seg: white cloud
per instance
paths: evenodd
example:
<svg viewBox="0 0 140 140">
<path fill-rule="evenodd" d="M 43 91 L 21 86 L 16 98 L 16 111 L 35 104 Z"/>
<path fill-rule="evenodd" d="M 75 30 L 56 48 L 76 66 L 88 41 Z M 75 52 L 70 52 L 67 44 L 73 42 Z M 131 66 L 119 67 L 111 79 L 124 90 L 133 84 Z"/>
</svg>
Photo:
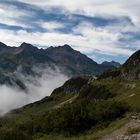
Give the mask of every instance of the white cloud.
<svg viewBox="0 0 140 140">
<path fill-rule="evenodd" d="M 17 0 L 20 1 L 31 4 L 36 5 L 45 9 L 48 9 L 45 7 L 58 7 L 63 8 L 67 10 L 72 13 L 82 14 L 90 16 L 101 16 L 106 17 L 115 16 L 119 16 L 117 17 L 123 16 L 130 17 L 134 24 L 139 25 L 140 21 L 140 16 L 139 18 L 140 12 L 139 8 L 140 6 L 140 1 L 138 0 L 116 0 L 118 1 L 110 0 L 69 0 L 71 1 L 63 0 L 41 0 L 43 1 L 37 0 Z"/>
<path fill-rule="evenodd" d="M 62 74 L 60 70 L 57 69 L 53 70 L 52 69 L 47 67 L 43 67 L 43 72 L 41 68 L 41 71 L 38 65 L 38 68 L 34 70 L 36 70 L 36 73 L 38 69 L 39 70 L 38 72 L 41 76 L 42 77 L 38 77 L 26 76 L 17 71 L 16 74 L 21 81 L 26 85 L 27 89 L 26 91 L 21 90 L 16 87 L 12 87 L 5 85 L 0 85 L 0 115 L 2 115 L 13 109 L 18 108 L 26 104 L 28 104 L 34 102 L 43 98 L 50 95 L 54 89 L 61 86 L 68 78 L 66 75 Z"/>
<path fill-rule="evenodd" d="M 27 23 L 22 21 L 22 18 L 27 17 L 33 16 L 34 14 L 34 13 L 30 11 L 30 13 L 29 15 L 29 11 L 27 11 L 23 9 L 19 9 L 15 6 L 8 5 L 0 3 L 0 23 L 3 24 L 10 26 L 17 26 L 25 28 L 29 28 L 31 26 Z"/>
<path fill-rule="evenodd" d="M 55 21 L 51 22 L 41 22 L 39 23 L 41 27 L 42 27 L 47 30 L 52 31 L 56 29 L 63 28 L 64 26 L 64 24 L 57 22 L 53 22 Z"/>
<path fill-rule="evenodd" d="M 80 25 L 74 29 L 75 34 L 71 34 L 52 32 L 47 32 L 43 33 L 39 32 L 35 32 L 31 33 L 24 30 L 16 31 L 3 30 L 2 28 L 0 31 L 1 37 L 1 41 L 3 42 L 7 42 L 9 46 L 10 45 L 16 45 L 16 46 L 25 41 L 32 44 L 37 44 L 43 46 L 49 46 L 54 45 L 56 46 L 66 44 L 66 43 L 72 46 L 77 50 L 82 51 L 80 52 L 87 53 L 94 52 L 94 50 L 98 50 L 103 53 L 114 55 L 123 55 L 128 56 L 132 54 L 134 52 L 130 50 L 117 45 L 118 41 L 119 37 L 120 39 L 121 34 L 117 32 L 117 33 L 109 31 L 109 30 L 102 28 L 95 28 L 95 27 L 84 24 L 82 24 Z"/>
</svg>

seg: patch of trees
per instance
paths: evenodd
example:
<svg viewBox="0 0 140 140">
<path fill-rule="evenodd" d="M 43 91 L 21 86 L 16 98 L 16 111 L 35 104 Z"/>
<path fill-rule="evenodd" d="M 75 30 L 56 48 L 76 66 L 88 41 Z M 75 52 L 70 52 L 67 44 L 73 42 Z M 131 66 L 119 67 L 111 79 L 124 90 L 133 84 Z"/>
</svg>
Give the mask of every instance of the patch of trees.
<svg viewBox="0 0 140 140">
<path fill-rule="evenodd" d="M 71 135 L 75 134 L 88 130 L 92 128 L 96 128 L 96 126 L 100 126 L 101 128 L 107 125 L 112 121 L 117 118 L 122 117 L 128 110 L 128 106 L 121 102 L 113 101 L 96 101 L 98 102 L 91 101 L 88 99 L 79 99 L 79 100 L 71 104 L 68 104 L 63 107 L 45 114 L 37 119 L 35 122 L 35 127 L 38 132 L 48 133 L 48 134 L 53 132 L 58 133 L 66 134 Z"/>
<path fill-rule="evenodd" d="M 114 70 L 109 70 L 105 72 L 98 76 L 99 81 L 101 79 L 109 79 L 107 78 L 112 79 L 119 78 L 121 75 L 121 69 L 119 68 Z"/>
<path fill-rule="evenodd" d="M 64 94 L 64 90 L 69 90 L 69 88 L 70 84 L 73 88 L 72 92 L 75 89 L 79 91 L 79 95 L 78 98 L 73 101 L 74 102 L 64 104 L 58 108 L 52 109 L 49 111 L 38 113 L 35 115 L 29 116 L 24 120 L 13 125 L 13 123 L 7 123 L 9 122 L 5 119 L 0 119 L 0 140 L 31 140 L 35 138 L 32 138 L 38 134 L 44 134 L 57 133 L 69 136 L 78 134 L 90 130 L 91 128 L 94 129 L 98 128 L 99 129 L 105 127 L 111 122 L 116 119 L 122 117 L 129 109 L 128 105 L 123 102 L 116 101 L 112 98 L 116 95 L 110 91 L 105 85 L 98 83 L 93 85 L 88 83 L 86 78 L 83 83 L 79 84 L 80 78 L 75 78 L 77 79 L 73 79 L 75 83 L 74 85 L 69 80 L 67 84 L 66 82 L 65 88 L 62 89 Z M 55 100 L 61 92 L 57 95 L 56 93 L 49 97 L 44 98 L 44 99 L 34 104 L 29 105 L 24 108 L 25 110 L 33 106 L 47 102 L 55 101 Z M 74 87 L 76 83 L 78 84 L 77 89 Z M 18 116 L 23 111 L 19 111 Z M 43 106 L 41 107 L 45 107 L 47 106 Z"/>
<path fill-rule="evenodd" d="M 91 85 L 92 84 L 88 84 L 84 86 L 83 87 L 80 91 L 80 97 L 84 98 L 87 97 L 91 99 L 102 100 L 100 99 L 105 100 L 106 100 L 110 98 L 113 98 L 115 95 L 115 93 L 111 92 L 105 85 L 101 84 L 97 84 Z"/>
<path fill-rule="evenodd" d="M 75 77 L 65 82 L 65 84 L 61 87 L 55 89 L 52 94 L 53 96 L 58 95 L 60 95 L 60 93 L 67 94 L 79 92 L 79 91 L 82 87 L 88 83 L 89 77 Z"/>
<path fill-rule="evenodd" d="M 20 129 L 18 129 L 18 125 L 17 127 L 11 128 L 1 128 L 0 131 L 0 140 L 32 140 L 32 136 L 29 134 L 25 132 L 27 131 L 23 131 Z"/>
<path fill-rule="evenodd" d="M 118 118 L 123 116 L 129 109 L 129 107 L 125 104 L 121 102 L 114 101 L 108 100 L 96 101 L 96 102 L 87 98 L 81 98 L 70 104 L 67 104 L 60 108 L 52 110 L 49 112 L 44 112 L 44 114 L 39 114 L 41 115 L 34 116 L 27 121 L 19 123 L 13 126 L 7 127 L 6 127 L 2 125 L 0 127 L 0 139 L 3 140 L 32 140 L 33 136 L 34 136 L 39 133 L 47 134 L 54 133 L 60 133 L 68 136 L 78 134 L 78 133 L 86 131 L 92 128 L 95 128 L 100 126 L 101 128 L 106 126 L 112 121 Z"/>
</svg>

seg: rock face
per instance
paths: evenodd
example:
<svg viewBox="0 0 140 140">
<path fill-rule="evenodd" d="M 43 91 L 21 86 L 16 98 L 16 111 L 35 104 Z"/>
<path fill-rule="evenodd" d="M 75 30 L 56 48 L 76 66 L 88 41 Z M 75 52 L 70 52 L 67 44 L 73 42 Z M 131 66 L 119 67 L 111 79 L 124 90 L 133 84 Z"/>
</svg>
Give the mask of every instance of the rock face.
<svg viewBox="0 0 140 140">
<path fill-rule="evenodd" d="M 99 76 L 99 79 L 107 79 L 122 78 L 128 80 L 133 80 L 140 79 L 140 50 L 136 52 L 131 56 L 130 56 L 128 60 L 121 66 L 120 67 L 110 71 L 108 71 L 104 73 Z"/>
<path fill-rule="evenodd" d="M 125 62 L 125 63 L 122 68 L 122 73 L 123 77 L 125 77 L 130 80 L 137 79 L 139 79 L 140 77 L 140 50 L 136 52 Z"/>
<path fill-rule="evenodd" d="M 115 139 L 113 140 L 140 140 L 140 134 L 132 134 L 134 135 L 127 136 L 121 135 L 123 136 L 119 136 Z"/>
</svg>

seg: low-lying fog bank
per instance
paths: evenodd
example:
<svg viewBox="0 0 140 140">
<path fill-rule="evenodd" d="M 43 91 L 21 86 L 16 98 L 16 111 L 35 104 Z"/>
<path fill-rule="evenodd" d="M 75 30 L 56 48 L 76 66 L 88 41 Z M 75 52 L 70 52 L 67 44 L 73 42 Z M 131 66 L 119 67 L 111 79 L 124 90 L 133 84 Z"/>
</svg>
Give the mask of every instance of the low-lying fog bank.
<svg viewBox="0 0 140 140">
<path fill-rule="evenodd" d="M 22 90 L 16 87 L 9 86 L 5 85 L 1 85 L 0 88 L 0 115 L 2 115 L 11 110 L 14 109 L 18 108 L 29 103 L 34 102 L 41 99 L 46 96 L 49 96 L 54 89 L 60 86 L 67 80 L 68 80 L 68 76 L 64 75 L 58 68 L 55 68 L 55 70 L 53 70 L 50 68 L 44 68 L 43 70 L 38 68 L 34 68 L 34 71 L 38 71 L 36 72 L 39 73 L 40 76 L 26 76 L 17 71 L 16 74 L 21 81 L 25 84 L 27 89 L 26 90 Z"/>
</svg>

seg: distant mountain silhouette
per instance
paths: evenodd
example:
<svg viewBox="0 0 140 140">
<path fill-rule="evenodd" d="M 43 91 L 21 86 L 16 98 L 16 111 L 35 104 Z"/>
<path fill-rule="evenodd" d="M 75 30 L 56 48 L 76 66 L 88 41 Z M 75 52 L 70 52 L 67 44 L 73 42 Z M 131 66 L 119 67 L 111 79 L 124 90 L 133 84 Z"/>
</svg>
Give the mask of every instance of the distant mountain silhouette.
<svg viewBox="0 0 140 140">
<path fill-rule="evenodd" d="M 109 66 L 119 67 L 121 64 L 117 62 L 113 61 L 107 62 L 109 61 L 104 61 L 102 64 L 102 65 Z"/>
</svg>

